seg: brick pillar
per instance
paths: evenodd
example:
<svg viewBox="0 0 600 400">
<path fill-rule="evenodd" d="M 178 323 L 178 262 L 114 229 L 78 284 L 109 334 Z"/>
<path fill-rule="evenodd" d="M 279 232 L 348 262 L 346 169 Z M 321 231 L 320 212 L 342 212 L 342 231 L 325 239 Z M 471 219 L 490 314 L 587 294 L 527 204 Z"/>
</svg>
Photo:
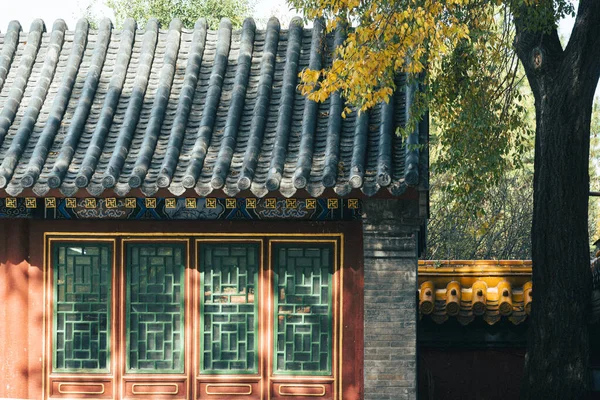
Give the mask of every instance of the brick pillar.
<svg viewBox="0 0 600 400">
<path fill-rule="evenodd" d="M 422 220 L 418 216 L 418 203 L 412 201 L 390 200 L 368 200 L 363 202 L 364 208 L 363 226 L 364 260 L 364 302 L 365 314 L 364 321 L 365 343 L 364 354 L 365 400 L 399 400 L 416 398 L 416 339 L 417 239 Z"/>
</svg>

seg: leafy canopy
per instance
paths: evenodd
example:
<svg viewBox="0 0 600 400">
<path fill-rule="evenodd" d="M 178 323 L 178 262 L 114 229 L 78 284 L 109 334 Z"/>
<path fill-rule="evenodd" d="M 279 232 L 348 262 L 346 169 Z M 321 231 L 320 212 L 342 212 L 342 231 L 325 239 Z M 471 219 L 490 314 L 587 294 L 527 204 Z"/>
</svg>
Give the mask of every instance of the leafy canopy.
<svg viewBox="0 0 600 400">
<path fill-rule="evenodd" d="M 144 26 L 149 18 L 156 18 L 162 27 L 167 27 L 173 18 L 179 18 L 185 27 L 193 27 L 198 18 L 205 18 L 209 27 L 216 28 L 222 18 L 229 18 L 235 28 L 241 27 L 244 19 L 251 13 L 252 7 L 248 0 L 108 0 L 107 4 L 115 13 L 117 25 L 121 25 L 126 18 L 134 18 L 139 26 Z"/>
<path fill-rule="evenodd" d="M 535 26 L 550 26 L 562 15 L 574 11 L 568 0 L 553 8 L 544 7 L 539 10 L 553 9 L 555 13 L 537 12 L 535 4 L 553 0 L 511 0 L 505 1 L 463 0 L 290 0 L 293 6 L 302 10 L 307 19 L 324 18 L 328 32 L 339 28 L 347 30 L 346 40 L 336 50 L 336 56 L 330 68 L 315 71 L 307 69 L 302 72 L 301 90 L 313 100 L 322 101 L 338 90 L 348 104 L 364 111 L 383 101 L 387 102 L 394 89 L 394 75 L 401 71 L 419 80 L 423 89 L 417 96 L 408 125 L 403 133 L 409 133 L 427 109 L 430 113 L 432 122 L 432 172 L 443 173 L 446 179 L 439 183 L 460 202 L 475 209 L 479 207 L 488 189 L 498 183 L 506 172 L 519 166 L 533 134 L 532 125 L 527 120 L 526 105 L 523 96 L 523 74 L 512 46 L 515 35 L 512 10 L 526 9 L 528 21 Z"/>
</svg>

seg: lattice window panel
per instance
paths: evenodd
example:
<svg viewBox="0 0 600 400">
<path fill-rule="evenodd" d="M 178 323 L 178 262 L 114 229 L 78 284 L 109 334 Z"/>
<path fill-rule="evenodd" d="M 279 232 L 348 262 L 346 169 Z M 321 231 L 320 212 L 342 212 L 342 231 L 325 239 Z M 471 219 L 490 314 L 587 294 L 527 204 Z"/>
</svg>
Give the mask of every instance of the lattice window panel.
<svg viewBox="0 0 600 400">
<path fill-rule="evenodd" d="M 275 247 L 274 257 L 275 331 L 274 373 L 292 373 L 296 375 L 327 375 L 331 374 L 332 352 L 332 285 L 333 253 L 332 246 L 316 245 L 280 244 Z"/>
<path fill-rule="evenodd" d="M 110 311 L 111 289 L 112 250 L 110 244 L 83 244 L 55 243 L 53 247 L 54 271 L 54 309 L 53 314 L 54 321 L 53 371 L 58 372 L 108 372 L 110 353 Z"/>
<path fill-rule="evenodd" d="M 127 372 L 184 373 L 184 275 L 186 251 L 184 245 L 172 243 L 145 244 L 127 244 L 127 337 Z"/>
<path fill-rule="evenodd" d="M 258 297 L 255 293 L 259 267 L 259 244 L 202 244 L 201 249 L 200 262 L 202 288 L 201 305 L 202 325 L 201 362 L 202 372 L 219 374 L 226 373 L 257 373 L 257 345 Z"/>
</svg>

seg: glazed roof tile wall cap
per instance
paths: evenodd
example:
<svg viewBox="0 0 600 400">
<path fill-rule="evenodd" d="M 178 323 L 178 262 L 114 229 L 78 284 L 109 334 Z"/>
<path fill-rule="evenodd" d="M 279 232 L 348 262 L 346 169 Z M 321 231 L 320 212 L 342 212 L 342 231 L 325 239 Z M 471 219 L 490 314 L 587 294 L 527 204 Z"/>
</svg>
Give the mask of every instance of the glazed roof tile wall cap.
<svg viewBox="0 0 600 400">
<path fill-rule="evenodd" d="M 102 20 L 95 31 L 82 19 L 72 31 L 59 19 L 48 33 L 41 19 L 33 22 L 27 34 L 15 20 L 0 37 L 0 194 L 16 196 L 27 190 L 40 197 L 54 189 L 66 196 L 109 193 L 124 196 L 136 187 L 147 197 L 164 188 L 177 197 L 190 190 L 203 197 L 219 189 L 228 196 L 242 195 L 291 197 L 299 190 L 317 198 L 329 187 L 342 197 L 360 191 L 369 197 L 386 191 L 397 197 L 419 182 L 419 151 L 415 146 L 427 133 L 415 131 L 405 141 L 394 132 L 406 122 L 415 87 L 402 75 L 397 76 L 397 89 L 389 102 L 359 115 L 356 111 L 343 120 L 340 115 L 346 103 L 337 92 L 323 104 L 309 101 L 297 91 L 298 73 L 307 67 L 320 68 L 331 65 L 335 43 L 342 42 L 346 34 L 342 29 L 325 36 L 322 21 L 316 21 L 312 29 L 303 28 L 302 20 L 296 17 L 285 30 L 275 18 L 269 21 L 266 30 L 257 30 L 251 18 L 245 21 L 240 31 L 232 30 L 231 22 L 224 18 L 217 31 L 209 30 L 203 18 L 191 29 L 184 29 L 178 19 L 162 30 L 154 19 L 138 28 L 133 20 L 127 20 L 118 32 L 108 20 Z"/>
<path fill-rule="evenodd" d="M 469 261 L 419 261 L 418 277 L 419 287 L 419 312 L 421 318 L 428 316 L 436 323 L 443 323 L 453 316 L 464 326 L 480 316 L 490 325 L 494 324 L 504 317 L 517 325 L 526 320 L 531 310 L 532 295 L 531 272 L 531 261 L 513 260 L 471 260 Z"/>
</svg>

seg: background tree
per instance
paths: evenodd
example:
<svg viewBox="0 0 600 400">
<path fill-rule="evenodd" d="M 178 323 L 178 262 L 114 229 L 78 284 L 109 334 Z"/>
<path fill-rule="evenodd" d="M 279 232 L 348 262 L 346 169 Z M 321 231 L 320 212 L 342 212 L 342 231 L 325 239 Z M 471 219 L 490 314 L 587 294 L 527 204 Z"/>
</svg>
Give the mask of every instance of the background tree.
<svg viewBox="0 0 600 400">
<path fill-rule="evenodd" d="M 430 217 L 427 234 L 427 248 L 423 258 L 435 260 L 511 259 L 531 259 L 531 223 L 533 203 L 533 165 L 528 163 L 522 167 L 506 171 L 497 184 L 485 191 L 483 198 L 476 210 L 469 209 L 449 191 L 441 189 L 448 174 L 433 174 L 430 179 Z"/>
<path fill-rule="evenodd" d="M 144 26 L 149 18 L 156 18 L 162 27 L 167 27 L 173 18 L 179 18 L 185 27 L 191 28 L 199 18 L 205 18 L 210 28 L 217 28 L 220 20 L 225 17 L 230 19 L 234 28 L 242 27 L 243 20 L 251 14 L 253 6 L 248 0 L 108 0 L 107 4 L 114 12 L 117 26 L 121 25 L 126 18 L 134 18 L 139 26 Z"/>
<path fill-rule="evenodd" d="M 424 80 L 425 92 L 416 101 L 413 115 L 429 106 L 434 118 L 439 106 L 448 123 L 440 122 L 441 141 L 448 142 L 448 168 L 454 172 L 456 188 L 472 201 L 478 197 L 478 187 L 501 176 L 492 171 L 501 171 L 509 165 L 512 149 L 520 149 L 523 145 L 518 126 L 511 127 L 505 111 L 517 106 L 518 94 L 507 87 L 509 95 L 495 86 L 468 85 L 472 76 L 461 77 L 472 90 L 464 90 L 460 79 L 456 89 L 445 83 L 462 76 L 464 56 L 471 51 L 485 53 L 488 48 L 497 48 L 497 57 L 505 57 L 507 48 L 496 43 L 506 43 L 506 35 L 494 35 L 500 22 L 514 28 L 514 52 L 521 61 L 535 100 L 535 154 L 533 188 L 532 246 L 533 284 L 536 293 L 532 311 L 522 397 L 526 399 L 567 399 L 584 398 L 589 392 L 588 364 L 589 348 L 588 313 L 591 290 L 588 225 L 590 126 L 594 94 L 600 73 L 600 0 L 580 0 L 571 37 L 563 49 L 555 27 L 561 17 L 574 11 L 573 4 L 567 0 L 514 0 L 496 1 L 442 0 L 292 0 L 295 6 L 303 9 L 308 18 L 325 17 L 328 29 L 354 24 L 345 41 L 337 50 L 337 58 L 329 70 L 303 72 L 304 91 L 314 100 L 322 100 L 335 91 L 340 91 L 348 102 L 364 109 L 388 99 L 393 89 L 395 71 L 417 74 L 427 70 Z M 509 101 L 483 103 L 490 98 L 488 90 Z M 487 122 L 509 122 L 508 129 L 499 129 Z M 453 121 L 467 129 L 456 130 Z M 487 60 L 480 59 L 483 71 Z M 483 115 L 470 112 L 483 109 Z"/>
<path fill-rule="evenodd" d="M 520 68 L 512 47 L 515 32 L 502 8 L 495 9 L 495 23 L 490 25 L 490 30 L 477 33 L 478 43 L 464 41 L 442 62 L 443 68 L 430 77 L 435 90 L 429 102 L 433 119 L 430 130 L 430 219 L 428 225 L 427 249 L 424 257 L 430 259 L 531 259 L 531 224 L 533 204 L 533 133 L 535 111 L 531 93 L 524 80 L 524 70 Z M 481 132 L 474 136 L 479 142 L 473 144 L 473 135 L 463 134 L 476 129 Z M 467 151 L 467 158 L 461 155 Z"/>
<path fill-rule="evenodd" d="M 452 173 L 440 171 L 437 162 L 437 156 L 441 150 L 435 142 L 430 144 L 431 163 L 436 171 L 430 175 L 430 219 L 428 225 L 427 250 L 422 257 L 429 259 L 531 259 L 531 224 L 533 208 L 533 142 L 530 150 L 523 154 L 518 165 L 504 171 L 496 184 L 485 189 L 481 202 L 475 205 L 465 205 L 463 199 L 447 189 L 447 182 L 452 180 Z M 590 159 L 590 190 L 600 194 L 600 105 L 597 98 L 592 113 Z M 590 196 L 588 226 L 590 241 L 590 257 L 595 257 L 596 250 L 593 243 L 600 239 L 600 196 Z M 527 104 L 527 118 L 524 123 L 533 123 L 533 104 Z M 437 136 L 437 128 L 432 126 L 432 135 Z M 523 94 L 527 99 L 530 94 Z"/>
</svg>

